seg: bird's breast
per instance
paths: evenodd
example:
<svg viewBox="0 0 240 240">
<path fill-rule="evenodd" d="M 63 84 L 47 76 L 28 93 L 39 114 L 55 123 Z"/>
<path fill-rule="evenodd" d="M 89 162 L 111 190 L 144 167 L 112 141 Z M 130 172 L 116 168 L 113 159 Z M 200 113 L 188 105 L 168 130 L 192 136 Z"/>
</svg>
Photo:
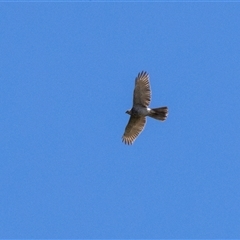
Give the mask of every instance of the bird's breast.
<svg viewBox="0 0 240 240">
<path fill-rule="evenodd" d="M 132 110 L 132 115 L 139 116 L 147 116 L 149 113 L 151 109 L 149 108 L 144 107 L 140 106 L 134 106 L 134 108 Z"/>
</svg>

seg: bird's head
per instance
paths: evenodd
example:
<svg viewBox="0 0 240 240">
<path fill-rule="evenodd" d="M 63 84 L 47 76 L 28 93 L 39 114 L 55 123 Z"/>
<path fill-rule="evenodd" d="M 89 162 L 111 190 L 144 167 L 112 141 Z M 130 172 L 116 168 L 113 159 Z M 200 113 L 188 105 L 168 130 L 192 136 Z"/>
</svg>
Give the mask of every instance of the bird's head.
<svg viewBox="0 0 240 240">
<path fill-rule="evenodd" d="M 127 110 L 128 111 L 124 112 L 128 114 L 131 115 L 131 110 Z"/>
</svg>

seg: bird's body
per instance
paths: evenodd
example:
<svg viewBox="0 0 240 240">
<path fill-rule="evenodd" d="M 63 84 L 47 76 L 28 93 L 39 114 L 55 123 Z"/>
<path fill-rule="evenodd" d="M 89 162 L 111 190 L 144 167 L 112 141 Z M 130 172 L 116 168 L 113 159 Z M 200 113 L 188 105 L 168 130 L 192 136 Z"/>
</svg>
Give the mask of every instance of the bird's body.
<svg viewBox="0 0 240 240">
<path fill-rule="evenodd" d="M 149 80 L 149 76 L 146 72 L 142 72 L 140 73 L 139 73 L 135 80 L 135 87 L 133 97 L 133 106 L 131 110 L 127 110 L 126 113 L 130 115 L 130 118 L 125 130 L 122 140 L 125 144 L 132 144 L 143 129 L 145 125 L 146 121 L 146 116 L 149 116 L 155 119 L 163 121 L 167 118 L 168 112 L 168 108 L 166 107 L 155 108 L 153 109 L 149 108 L 149 106 L 151 98 L 151 93 Z"/>
<path fill-rule="evenodd" d="M 148 108 L 143 107 L 139 105 L 135 106 L 129 111 L 126 112 L 130 115 L 139 116 L 148 116 L 151 110 L 151 109 L 147 107 Z"/>
</svg>

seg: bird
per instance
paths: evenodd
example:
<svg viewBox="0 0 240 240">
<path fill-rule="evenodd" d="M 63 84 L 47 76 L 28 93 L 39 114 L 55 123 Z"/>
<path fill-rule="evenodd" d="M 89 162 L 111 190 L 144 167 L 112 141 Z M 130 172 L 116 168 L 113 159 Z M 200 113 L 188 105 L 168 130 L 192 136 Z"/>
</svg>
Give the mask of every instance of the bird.
<svg viewBox="0 0 240 240">
<path fill-rule="evenodd" d="M 145 71 L 143 71 L 138 73 L 137 77 L 135 79 L 135 86 L 133 94 L 133 105 L 131 109 L 125 112 L 131 116 L 126 127 L 124 133 L 122 137 L 122 142 L 128 145 L 132 145 L 140 133 L 141 133 L 145 126 L 146 122 L 146 117 L 148 116 L 157 120 L 163 121 L 167 119 L 168 113 L 168 108 L 167 106 L 156 108 L 148 108 L 151 100 L 151 90 L 150 85 L 149 74 Z"/>
</svg>

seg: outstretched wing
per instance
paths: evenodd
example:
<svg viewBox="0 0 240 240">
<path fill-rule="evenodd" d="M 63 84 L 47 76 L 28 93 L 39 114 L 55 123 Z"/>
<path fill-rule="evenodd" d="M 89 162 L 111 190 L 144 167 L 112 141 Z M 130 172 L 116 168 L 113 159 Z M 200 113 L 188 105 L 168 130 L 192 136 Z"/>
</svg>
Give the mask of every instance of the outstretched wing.
<svg viewBox="0 0 240 240">
<path fill-rule="evenodd" d="M 125 129 L 124 135 L 122 136 L 122 140 L 125 144 L 129 144 L 128 145 L 133 143 L 137 137 L 142 131 L 144 127 L 146 122 L 146 118 L 144 117 L 139 117 L 131 116 L 127 125 Z"/>
<path fill-rule="evenodd" d="M 148 107 L 150 103 L 151 99 L 151 91 L 150 87 L 149 76 L 147 72 L 141 71 L 143 72 L 139 73 L 135 80 L 135 87 L 133 97 L 133 106 L 138 105 L 140 105 L 144 107 Z"/>
</svg>

